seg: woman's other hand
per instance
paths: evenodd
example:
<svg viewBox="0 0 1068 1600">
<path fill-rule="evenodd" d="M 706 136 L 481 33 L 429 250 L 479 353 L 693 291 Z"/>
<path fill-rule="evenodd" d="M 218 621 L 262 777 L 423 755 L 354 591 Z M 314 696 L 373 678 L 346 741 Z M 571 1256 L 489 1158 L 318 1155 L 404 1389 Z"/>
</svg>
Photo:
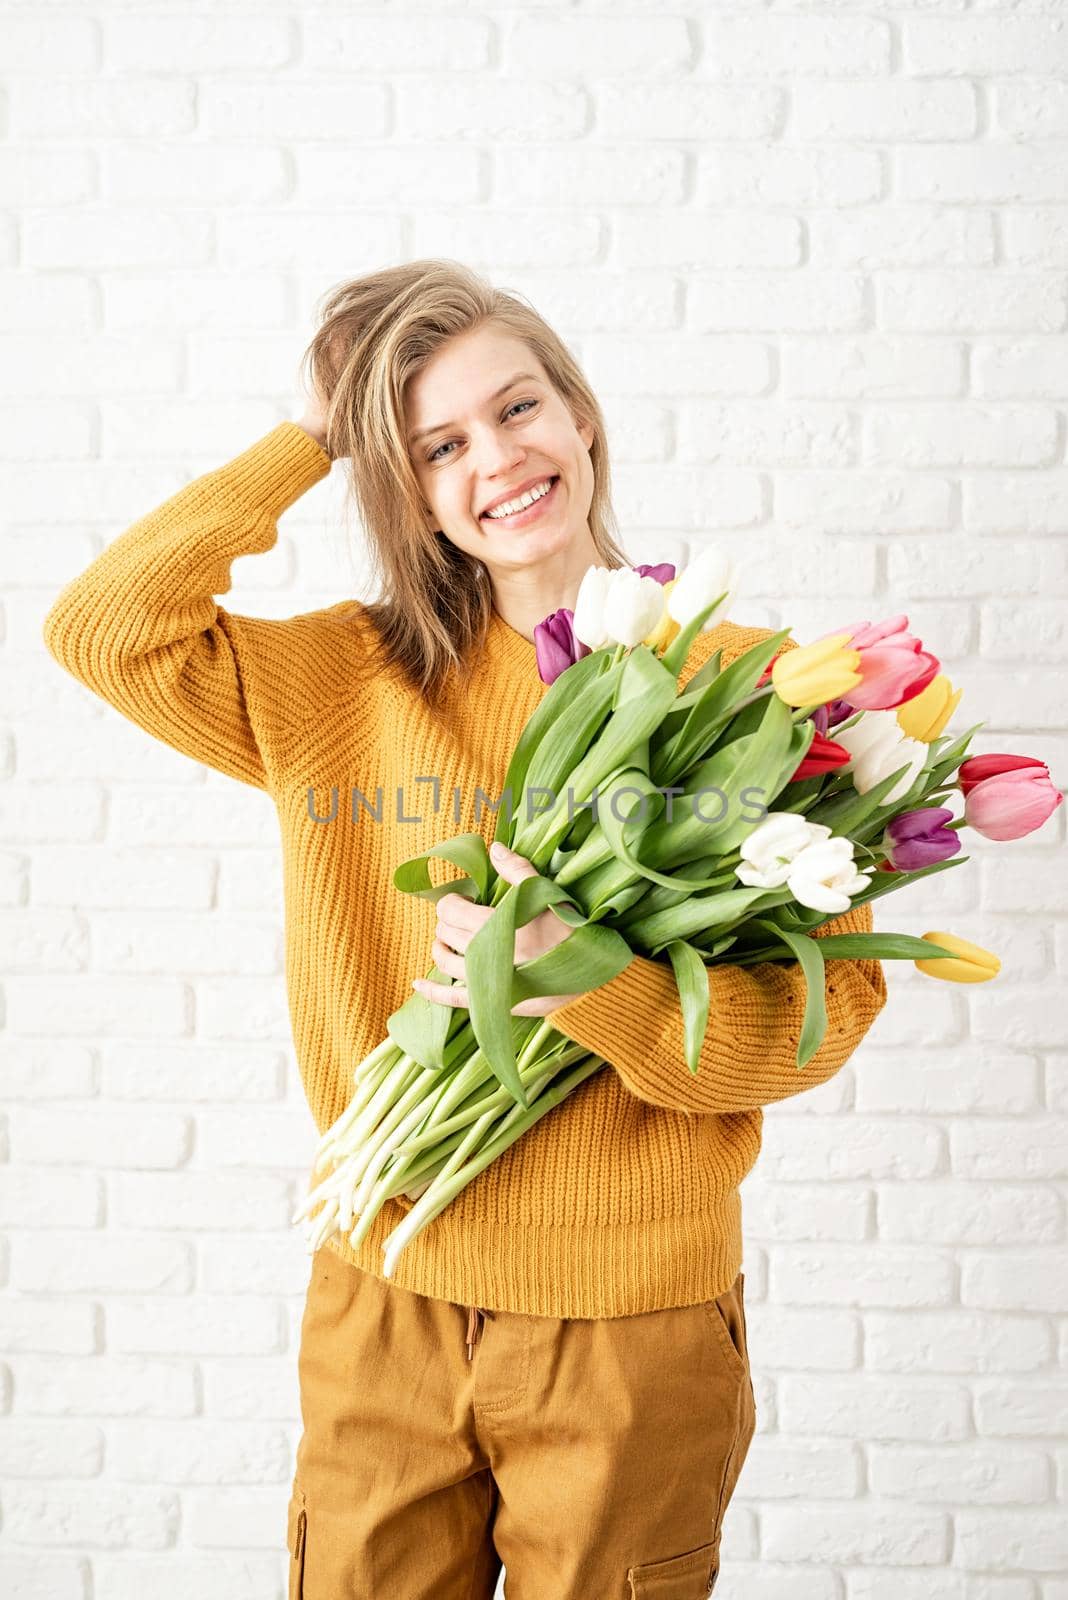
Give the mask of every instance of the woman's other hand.
<svg viewBox="0 0 1068 1600">
<path fill-rule="evenodd" d="M 455 1007 L 466 1007 L 468 1003 L 463 952 L 474 935 L 494 913 L 496 908 L 477 904 L 468 897 L 452 892 L 437 901 L 438 918 L 432 952 L 436 965 L 449 976 L 460 981 L 451 986 L 422 979 L 415 980 L 413 986 L 424 998 Z M 537 958 L 566 940 L 573 930 L 548 907 L 515 932 L 515 960 L 517 965 Z M 495 843 L 491 850 L 494 865 L 500 876 L 513 884 L 538 873 L 526 858 Z M 532 997 L 511 1007 L 512 1015 L 543 1016 L 577 997 L 577 993 Z"/>
</svg>

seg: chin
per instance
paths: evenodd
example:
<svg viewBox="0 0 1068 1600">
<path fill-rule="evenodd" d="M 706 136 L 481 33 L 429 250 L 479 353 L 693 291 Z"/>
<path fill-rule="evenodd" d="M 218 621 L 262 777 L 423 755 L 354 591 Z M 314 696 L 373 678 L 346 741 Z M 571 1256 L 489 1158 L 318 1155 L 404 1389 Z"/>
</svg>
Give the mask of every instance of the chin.
<svg viewBox="0 0 1068 1600">
<path fill-rule="evenodd" d="M 527 537 L 520 533 L 513 535 L 511 541 L 503 539 L 488 551 L 488 559 L 498 565 L 522 568 L 533 566 L 560 556 L 567 550 L 577 537 L 568 530 L 547 531 L 531 529 Z"/>
</svg>

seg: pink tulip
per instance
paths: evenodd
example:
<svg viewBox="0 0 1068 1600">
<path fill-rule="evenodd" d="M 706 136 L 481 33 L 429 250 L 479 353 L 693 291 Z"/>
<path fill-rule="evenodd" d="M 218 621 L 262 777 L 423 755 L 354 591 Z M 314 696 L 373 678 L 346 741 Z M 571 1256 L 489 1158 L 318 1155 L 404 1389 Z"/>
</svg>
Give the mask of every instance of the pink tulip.
<svg viewBox="0 0 1068 1600">
<path fill-rule="evenodd" d="M 864 622 L 834 629 L 833 633 L 850 632 L 850 637 L 843 648 L 858 651 L 860 656 L 858 669 L 863 680 L 843 697 L 855 710 L 893 709 L 918 695 L 940 671 L 940 661 L 922 648 L 921 641 L 907 632 L 908 618 L 902 612 L 876 623 Z"/>
<path fill-rule="evenodd" d="M 958 778 L 965 801 L 965 822 L 985 837 L 1000 841 L 1019 839 L 1038 829 L 1063 800 L 1064 796 L 1051 782 L 1046 764 L 1033 758 L 997 754 L 969 758 L 959 769 Z"/>
</svg>

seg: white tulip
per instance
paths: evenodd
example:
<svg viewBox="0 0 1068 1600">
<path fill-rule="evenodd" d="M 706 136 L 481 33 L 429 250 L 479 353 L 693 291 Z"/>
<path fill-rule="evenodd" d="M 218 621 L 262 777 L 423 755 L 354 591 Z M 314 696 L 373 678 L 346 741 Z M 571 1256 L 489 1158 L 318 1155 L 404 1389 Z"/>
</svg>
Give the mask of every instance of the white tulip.
<svg viewBox="0 0 1068 1600">
<path fill-rule="evenodd" d="M 795 899 L 804 906 L 830 914 L 842 914 L 850 908 L 852 896 L 867 886 L 873 874 L 859 872 L 853 859 L 853 842 L 841 835 L 814 843 L 794 858 L 787 881 L 788 886 Z"/>
<path fill-rule="evenodd" d="M 736 877 L 747 886 L 777 889 L 786 883 L 794 860 L 809 847 L 830 837 L 832 830 L 824 824 L 811 823 L 799 814 L 791 812 L 770 812 L 746 837 L 740 848 L 743 864 L 736 869 Z"/>
<path fill-rule="evenodd" d="M 604 605 L 612 573 L 608 568 L 595 565 L 588 568 L 582 579 L 575 602 L 572 624 L 572 632 L 579 641 L 594 650 L 612 642 L 604 627 Z"/>
<path fill-rule="evenodd" d="M 657 627 L 664 614 L 664 586 L 649 576 L 640 576 L 629 567 L 611 571 L 603 608 L 603 626 L 610 639 L 629 648 L 638 644 Z"/>
<path fill-rule="evenodd" d="M 904 764 L 907 770 L 879 804 L 888 805 L 903 799 L 926 764 L 930 748 L 926 742 L 905 736 L 893 710 L 877 710 L 864 713 L 856 724 L 842 730 L 831 730 L 830 737 L 849 751 L 851 760 L 835 771 L 851 774 L 857 793 L 864 794 Z"/>
<path fill-rule="evenodd" d="M 722 602 L 707 617 L 700 631 L 708 632 L 716 625 L 734 602 L 736 580 L 734 563 L 716 550 L 709 548 L 700 552 L 679 574 L 668 598 L 667 607 L 669 616 L 683 626 L 720 594 L 727 591 Z"/>
</svg>

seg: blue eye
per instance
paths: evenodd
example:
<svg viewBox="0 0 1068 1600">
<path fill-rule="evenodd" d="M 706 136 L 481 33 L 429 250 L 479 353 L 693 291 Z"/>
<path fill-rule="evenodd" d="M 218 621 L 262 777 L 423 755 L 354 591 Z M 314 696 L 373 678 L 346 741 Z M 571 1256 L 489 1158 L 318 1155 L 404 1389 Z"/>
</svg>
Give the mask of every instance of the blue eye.
<svg viewBox="0 0 1068 1600">
<path fill-rule="evenodd" d="M 506 417 L 520 406 L 533 406 L 538 403 L 534 400 L 525 400 L 525 401 L 513 403 L 508 409 L 505 414 Z M 440 452 L 452 441 L 447 441 L 439 446 L 428 456 L 427 460 L 431 463 L 438 459 Z"/>
</svg>

